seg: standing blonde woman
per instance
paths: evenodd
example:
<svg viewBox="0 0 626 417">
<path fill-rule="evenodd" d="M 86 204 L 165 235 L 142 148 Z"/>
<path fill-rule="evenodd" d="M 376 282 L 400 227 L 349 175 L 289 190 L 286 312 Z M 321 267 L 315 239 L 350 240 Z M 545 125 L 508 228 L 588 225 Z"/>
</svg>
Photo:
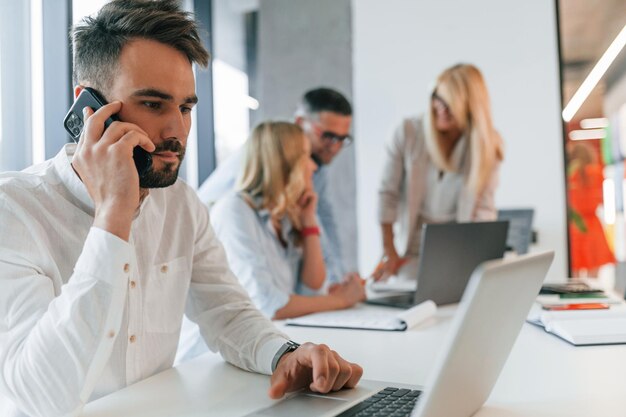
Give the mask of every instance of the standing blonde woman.
<svg viewBox="0 0 626 417">
<path fill-rule="evenodd" d="M 481 73 L 474 65 L 458 64 L 440 74 L 430 97 L 427 114 L 419 117 L 405 119 L 386 146 L 386 160 L 379 192 L 379 220 L 381 224 L 384 250 L 383 260 L 375 273 L 376 278 L 393 275 L 415 280 L 417 260 L 420 250 L 420 234 L 423 223 L 464 222 L 496 219 L 494 195 L 498 180 L 498 168 L 503 156 L 503 146 L 501 138 L 493 126 L 487 89 Z M 394 223 L 398 234 L 394 234 Z"/>
<path fill-rule="evenodd" d="M 317 166 L 311 158 L 311 146 L 300 127 L 294 124 L 285 122 L 265 122 L 256 127 L 246 145 L 243 171 L 236 192 L 217 202 L 212 211 L 212 224 L 226 251 L 230 267 L 248 292 L 257 307 L 270 318 L 281 319 L 322 311 L 347 308 L 364 299 L 364 290 L 359 277 L 351 277 L 344 283 L 331 286 L 327 295 L 306 295 L 325 288 L 326 272 L 320 241 L 321 237 L 316 214 L 317 196 L 314 190 L 312 177 Z"/>
</svg>

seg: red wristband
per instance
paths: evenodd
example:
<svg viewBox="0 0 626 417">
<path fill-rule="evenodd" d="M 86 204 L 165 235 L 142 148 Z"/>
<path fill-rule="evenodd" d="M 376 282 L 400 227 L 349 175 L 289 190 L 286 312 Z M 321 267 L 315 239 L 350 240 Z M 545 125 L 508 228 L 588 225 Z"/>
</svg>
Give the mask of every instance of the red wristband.
<svg viewBox="0 0 626 417">
<path fill-rule="evenodd" d="M 303 238 L 309 236 L 313 235 L 320 236 L 320 230 L 318 226 L 314 226 L 310 227 L 303 227 L 301 231 L 301 235 Z"/>
</svg>

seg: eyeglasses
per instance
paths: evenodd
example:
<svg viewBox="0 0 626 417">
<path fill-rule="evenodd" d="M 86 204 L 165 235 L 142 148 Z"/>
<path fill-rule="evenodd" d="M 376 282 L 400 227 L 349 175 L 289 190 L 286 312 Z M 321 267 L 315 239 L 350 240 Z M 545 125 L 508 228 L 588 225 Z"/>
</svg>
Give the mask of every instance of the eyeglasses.
<svg viewBox="0 0 626 417">
<path fill-rule="evenodd" d="M 352 144 L 353 138 L 349 135 L 338 135 L 331 131 L 321 131 L 321 128 L 314 122 L 310 124 L 314 127 L 317 135 L 327 144 L 334 145 L 341 142 L 342 147 L 346 147 Z"/>
<path fill-rule="evenodd" d="M 442 110 L 449 112 L 450 110 L 448 105 L 445 100 L 440 97 L 437 93 L 438 92 L 434 91 L 431 96 L 431 100 L 432 100 L 434 105 L 438 105 L 440 106 Z"/>
<path fill-rule="evenodd" d="M 354 139 L 349 135 L 345 135 L 341 136 L 329 131 L 325 131 L 320 134 L 321 139 L 326 142 L 333 145 L 337 143 L 341 143 L 343 147 L 351 145 Z"/>
</svg>

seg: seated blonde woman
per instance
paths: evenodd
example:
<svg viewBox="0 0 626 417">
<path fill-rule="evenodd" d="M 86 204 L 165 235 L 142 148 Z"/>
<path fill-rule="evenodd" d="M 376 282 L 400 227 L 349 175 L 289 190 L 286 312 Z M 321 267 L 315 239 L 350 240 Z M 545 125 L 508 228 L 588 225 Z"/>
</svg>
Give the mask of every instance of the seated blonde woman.
<svg viewBox="0 0 626 417">
<path fill-rule="evenodd" d="M 317 196 L 314 191 L 312 177 L 317 166 L 310 156 L 310 144 L 299 126 L 285 122 L 265 122 L 256 127 L 246 145 L 243 170 L 236 192 L 217 202 L 211 211 L 211 222 L 219 239 L 224 246 L 231 269 L 245 288 L 258 308 L 270 318 L 281 319 L 299 316 L 315 312 L 347 308 L 366 298 L 361 278 L 352 275 L 344 283 L 329 285 L 327 295 L 305 295 L 317 292 L 325 293 L 326 275 L 325 264 L 320 242 L 320 231 L 316 214 Z"/>
</svg>

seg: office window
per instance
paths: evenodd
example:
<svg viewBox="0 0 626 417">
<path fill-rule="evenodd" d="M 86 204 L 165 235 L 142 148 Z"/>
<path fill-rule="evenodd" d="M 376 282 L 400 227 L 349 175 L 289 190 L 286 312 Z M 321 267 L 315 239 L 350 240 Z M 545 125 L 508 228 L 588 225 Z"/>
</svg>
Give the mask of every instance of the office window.
<svg viewBox="0 0 626 417">
<path fill-rule="evenodd" d="M 30 49 L 30 1 L 8 2 L 0 2 L 0 49 L 1 53 L 0 66 L 0 171 L 13 170 L 20 170 L 31 164 L 32 158 L 31 135 L 31 104 Z"/>
<path fill-rule="evenodd" d="M 214 106 L 215 128 L 215 147 L 217 164 L 219 164 L 239 149 L 245 142 L 249 132 L 249 114 L 250 106 L 256 106 L 255 100 L 248 95 L 248 78 L 246 73 L 218 59 L 214 59 L 212 65 L 214 77 Z"/>
<path fill-rule="evenodd" d="M 72 20 L 73 24 L 77 23 L 86 16 L 92 15 L 96 13 L 101 7 L 111 0 L 72 0 Z"/>
<path fill-rule="evenodd" d="M 3 116 L 2 118 L 3 113 L 2 106 L 2 100 L 0 99 L 0 154 L 2 153 L 3 145 L 3 131 L 2 122 Z M 2 80 L 2 46 L 0 42 L 0 80 Z M 0 98 L 2 97 L 2 82 L 0 82 Z M 3 171 L 1 163 L 1 159 L 0 161 L 0 172 L 2 172 Z"/>
<path fill-rule="evenodd" d="M 46 159 L 45 148 L 45 105 L 42 97 L 44 93 L 44 86 L 43 21 L 43 5 L 41 0 L 31 0 L 30 25 L 31 42 L 30 46 L 31 64 L 30 78 L 33 94 L 31 102 L 32 126 L 32 164 L 42 163 Z"/>
<path fill-rule="evenodd" d="M 626 12 L 621 2 L 610 1 L 591 4 L 587 2 L 573 2 L 559 0 L 563 109 L 562 116 L 565 126 L 565 145 L 568 200 L 569 246 L 570 269 L 573 276 L 601 277 L 609 286 L 615 275 L 614 264 L 626 262 L 626 237 L 624 163 L 626 152 Z"/>
<path fill-rule="evenodd" d="M 226 0 L 213 0 L 213 47 L 212 56 L 214 116 L 215 122 L 215 145 L 216 161 L 218 165 L 239 149 L 244 143 L 249 135 L 251 114 L 259 107 L 259 103 L 251 94 L 253 79 L 249 75 L 252 66 L 250 50 L 255 45 L 250 39 L 251 34 L 248 29 L 249 16 L 255 13 L 258 6 L 255 2 L 237 5 Z"/>
</svg>

